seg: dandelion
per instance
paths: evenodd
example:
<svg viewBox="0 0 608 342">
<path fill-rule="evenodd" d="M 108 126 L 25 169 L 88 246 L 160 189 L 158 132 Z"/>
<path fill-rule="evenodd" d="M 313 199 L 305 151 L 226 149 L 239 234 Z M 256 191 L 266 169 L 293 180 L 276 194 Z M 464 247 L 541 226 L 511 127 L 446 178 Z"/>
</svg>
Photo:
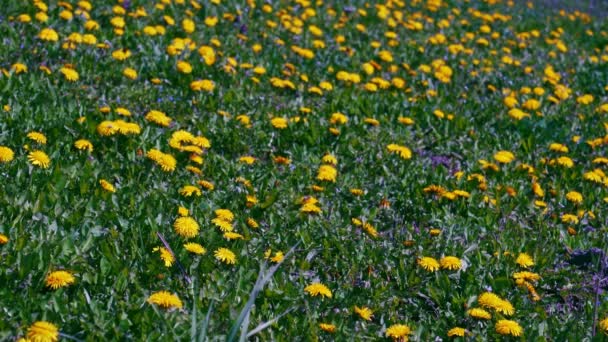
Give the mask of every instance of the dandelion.
<svg viewBox="0 0 608 342">
<path fill-rule="evenodd" d="M 234 215 L 230 210 L 226 209 L 218 209 L 214 211 L 214 213 L 216 216 L 216 217 L 220 219 L 228 222 L 232 222 L 234 219 Z"/>
<path fill-rule="evenodd" d="M 227 264 L 235 264 L 236 262 L 236 255 L 230 250 L 226 248 L 218 248 L 214 253 L 214 255 L 217 260 Z"/>
<path fill-rule="evenodd" d="M 53 342 L 58 341 L 59 337 L 59 331 L 58 327 L 51 323 L 46 321 L 37 321 L 28 328 L 27 335 L 28 340 L 34 342 Z"/>
<path fill-rule="evenodd" d="M 159 291 L 150 295 L 147 300 L 148 303 L 157 305 L 163 308 L 167 309 L 176 308 L 181 309 L 183 305 L 181 301 L 178 296 L 167 291 Z"/>
<path fill-rule="evenodd" d="M 75 280 L 74 276 L 69 272 L 65 271 L 55 271 L 51 273 L 46 277 L 46 286 L 51 288 L 55 290 L 62 287 L 66 287 L 73 284 Z"/>
<path fill-rule="evenodd" d="M 288 127 L 288 123 L 287 119 L 280 117 L 276 117 L 271 119 L 271 124 L 274 128 L 279 129 L 284 129 Z"/>
<path fill-rule="evenodd" d="M 406 325 L 402 324 L 394 324 L 387 328 L 385 333 L 386 337 L 389 337 L 395 339 L 400 339 L 404 341 L 408 341 L 408 334 L 409 336 L 412 332 L 410 327 Z"/>
<path fill-rule="evenodd" d="M 529 255 L 525 253 L 520 253 L 517 258 L 515 262 L 520 266 L 524 268 L 529 268 L 529 267 L 534 265 L 535 264 L 533 258 Z"/>
<path fill-rule="evenodd" d="M 515 158 L 514 154 L 512 152 L 503 150 L 498 152 L 494 155 L 494 158 L 497 162 L 505 164 L 512 162 Z"/>
<path fill-rule="evenodd" d="M 201 190 L 195 186 L 190 185 L 186 185 L 179 189 L 179 193 L 183 196 L 186 197 L 197 196 L 201 196 L 202 194 Z"/>
<path fill-rule="evenodd" d="M 14 152 L 9 148 L 5 146 L 0 146 L 0 163 L 7 163 L 13 160 L 14 158 Z"/>
<path fill-rule="evenodd" d="M 5 235 L 0 233 L 0 245 L 2 245 L 7 244 L 9 240 L 8 236 Z"/>
<path fill-rule="evenodd" d="M 101 187 L 106 191 L 113 193 L 116 191 L 115 186 L 110 183 L 104 179 L 101 179 L 99 182 Z"/>
<path fill-rule="evenodd" d="M 487 311 L 483 309 L 479 308 L 473 308 L 469 310 L 468 309 L 467 314 L 470 316 L 476 319 L 489 320 L 492 318 L 491 314 Z"/>
<path fill-rule="evenodd" d="M 500 320 L 496 322 L 495 328 L 496 332 L 502 335 L 509 335 L 517 337 L 522 335 L 523 331 L 522 327 L 516 322 L 511 320 Z"/>
<path fill-rule="evenodd" d="M 412 158 L 412 151 L 408 148 L 407 147 L 395 144 L 391 144 L 387 145 L 387 150 L 390 152 L 397 153 L 402 159 L 407 160 Z"/>
<path fill-rule="evenodd" d="M 440 265 L 442 269 L 454 270 L 458 270 L 462 268 L 462 263 L 460 259 L 456 257 L 452 256 L 447 256 L 440 259 Z"/>
<path fill-rule="evenodd" d="M 209 80 L 197 80 L 192 82 L 191 81 L 190 86 L 191 90 L 196 91 L 200 91 L 211 92 L 215 89 L 215 85 L 213 81 Z"/>
<path fill-rule="evenodd" d="M 329 165 L 321 165 L 318 171 L 318 173 L 316 179 L 322 181 L 336 182 L 337 175 L 337 171 L 333 166 Z"/>
<path fill-rule="evenodd" d="M 155 252 L 157 251 L 160 253 L 160 257 L 161 259 L 164 263 L 166 267 L 171 267 L 175 261 L 175 257 L 173 255 L 167 248 L 163 247 L 156 247 L 152 250 Z"/>
<path fill-rule="evenodd" d="M 88 140 L 84 139 L 78 139 L 74 144 L 75 148 L 79 150 L 88 150 L 89 153 L 93 151 L 93 147 L 92 143 Z"/>
<path fill-rule="evenodd" d="M 169 117 L 164 113 L 160 111 L 155 110 L 151 110 L 146 114 L 145 118 L 146 120 L 157 124 L 164 127 L 168 127 L 171 123 L 172 119 Z"/>
<path fill-rule="evenodd" d="M 369 321 L 371 321 L 371 319 L 373 315 L 373 311 L 369 308 L 365 306 L 361 307 L 355 306 L 354 308 L 354 312 L 361 318 L 364 320 Z"/>
<path fill-rule="evenodd" d="M 466 329 L 459 327 L 454 327 L 447 332 L 448 337 L 464 337 L 466 333 Z"/>
<path fill-rule="evenodd" d="M 190 242 L 183 245 L 186 250 L 191 253 L 199 255 L 202 255 L 206 253 L 206 249 L 201 245 L 197 243 Z"/>
<path fill-rule="evenodd" d="M 156 164 L 160 166 L 163 171 L 167 172 L 171 172 L 175 170 L 177 161 L 175 159 L 172 155 L 163 153 L 160 151 L 155 149 L 151 149 L 147 154 L 147 158 L 153 160 Z"/>
<path fill-rule="evenodd" d="M 581 193 L 575 191 L 571 191 L 566 194 L 566 199 L 571 202 L 577 204 L 578 204 L 582 203 L 583 199 L 583 197 Z"/>
<path fill-rule="evenodd" d="M 38 150 L 37 150 L 30 152 L 28 155 L 28 159 L 32 165 L 47 169 L 50 165 L 50 159 L 46 153 L 42 151 Z"/>
<path fill-rule="evenodd" d="M 326 286 L 318 282 L 315 282 L 305 287 L 304 290 L 306 292 L 311 296 L 320 296 L 330 298 L 332 298 L 332 293 L 330 289 Z"/>
<path fill-rule="evenodd" d="M 39 132 L 29 132 L 27 135 L 28 138 L 40 144 L 44 145 L 47 143 L 47 139 L 45 135 Z"/>
<path fill-rule="evenodd" d="M 173 226 L 176 233 L 181 236 L 187 238 L 193 238 L 198 234 L 199 230 L 199 226 L 197 222 L 191 217 L 187 216 L 179 217 L 175 220 Z"/>
<path fill-rule="evenodd" d="M 440 266 L 439 262 L 435 259 L 431 257 L 422 257 L 417 260 L 418 265 L 430 272 L 434 272 L 438 270 Z"/>
<path fill-rule="evenodd" d="M 599 326 L 602 331 L 606 334 L 608 334 L 608 318 L 605 318 L 600 321 L 599 322 Z"/>
<path fill-rule="evenodd" d="M 41 40 L 46 41 L 51 41 L 53 42 L 58 41 L 59 37 L 58 33 L 54 30 L 51 28 L 45 28 L 40 31 L 38 36 Z"/>
<path fill-rule="evenodd" d="M 79 79 L 79 75 L 77 71 L 71 68 L 65 67 L 63 67 L 59 70 L 66 80 L 73 82 L 78 80 Z"/>
<path fill-rule="evenodd" d="M 336 327 L 334 324 L 324 323 L 319 323 L 319 328 L 324 331 L 330 333 L 335 333 L 336 329 Z"/>
</svg>

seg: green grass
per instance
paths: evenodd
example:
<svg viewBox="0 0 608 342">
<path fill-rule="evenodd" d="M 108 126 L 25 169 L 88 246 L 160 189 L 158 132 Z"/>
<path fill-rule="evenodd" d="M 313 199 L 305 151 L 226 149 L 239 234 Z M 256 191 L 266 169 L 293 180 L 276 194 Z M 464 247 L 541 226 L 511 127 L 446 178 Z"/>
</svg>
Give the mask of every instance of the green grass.
<svg viewBox="0 0 608 342">
<path fill-rule="evenodd" d="M 35 321 L 53 323 L 67 340 L 245 340 L 324 340 L 362 340 L 387 338 L 387 329 L 396 323 L 409 326 L 412 340 L 448 339 L 448 331 L 456 326 L 467 329 L 467 340 L 498 340 L 497 321 L 514 320 L 524 329 L 518 340 L 601 340 L 608 311 L 605 291 L 607 178 L 598 174 L 599 183 L 587 179 L 591 170 L 604 168 L 605 145 L 608 83 L 608 29 L 604 20 L 579 13 L 529 9 L 520 2 L 444 1 L 436 12 L 427 1 L 386 4 L 354 1 L 348 6 L 331 2 L 256 2 L 257 6 L 233 0 L 202 4 L 135 0 L 127 2 L 95 1 L 88 13 L 100 29 L 87 31 L 78 3 L 48 3 L 48 21 L 39 22 L 34 2 L 7 1 L 0 12 L 0 144 L 14 152 L 14 160 L 0 154 L 0 232 L 9 240 L 0 246 L 0 340 L 15 340 L 26 335 Z M 466 311 L 481 305 L 476 297 L 489 290 L 513 304 L 512 316 L 490 308 L 491 320 L 475 320 Z M 170 147 L 171 135 L 180 129 L 208 139 L 212 147 L 201 150 L 201 165 L 191 159 L 191 153 Z M 531 256 L 540 281 L 530 282 L 539 299 L 512 277 L 524 269 L 515 261 L 521 252 Z M 120 119 L 139 125 L 138 134 L 102 136 L 97 129 L 100 122 Z M 423 257 L 440 258 L 454 255 L 462 260 L 462 269 L 427 271 L 417 262 Z M 173 226 L 183 206 L 201 227 L 193 239 L 179 236 Z M 212 221 L 221 207 L 234 213 L 232 225 L 242 238 L 229 241 Z M 147 302 L 151 294 L 163 290 L 177 295 L 183 307 L 169 309 Z M 58 269 L 72 272 L 76 282 L 53 291 L 47 284 L 47 276 Z M 146 155 L 155 148 L 176 158 L 176 169 L 167 173 Z M 337 158 L 335 181 L 318 180 L 318 171 L 328 153 Z M 511 93 L 529 116 L 519 121 L 511 117 L 504 99 Z M 169 268 L 154 249 L 161 247 L 160 232 L 177 259 Z M 42 150 L 51 158 L 48 169 L 33 165 L 27 156 L 34 150 Z M 167 128 L 145 119 L 150 110 L 162 111 L 173 120 Z M 332 297 L 311 296 L 304 288 L 317 281 L 331 289 Z M 195 46 L 172 55 L 169 48 L 177 38 L 190 38 Z M 223 246 L 237 255 L 233 265 L 216 260 L 214 252 Z M 74 32 L 94 35 L 96 43 L 77 42 L 71 47 L 67 38 Z M 318 200 L 319 213 L 302 213 L 303 202 L 311 196 Z M 193 91 L 191 81 L 212 80 L 213 91 Z M 191 254 L 182 245 L 194 241 L 206 248 L 206 255 Z M 42 28 L 53 28 L 60 37 L 56 42 L 38 38 Z M 515 160 L 502 164 L 493 157 L 501 149 L 514 153 Z M 374 317 L 366 322 L 354 312 L 354 306 L 371 308 Z M 388 151 L 391 143 L 410 149 L 411 159 Z M 202 196 L 183 196 L 179 190 L 188 184 L 199 188 Z M 78 80 L 69 82 L 59 69 L 66 66 L 78 71 Z M 82 138 L 92 142 L 93 152 L 75 149 L 74 142 Z M 360 75 L 360 84 L 338 79 L 341 71 Z M 216 61 L 204 60 L 197 49 L 210 45 Z M 118 16 L 126 19 L 124 33 L 117 32 L 110 21 Z M 267 251 L 286 253 L 282 264 L 265 258 Z M 175 63 L 186 60 L 193 68 L 190 74 L 179 73 Z M 111 56 L 118 49 L 128 49 L 132 55 L 122 62 Z M 270 124 L 273 117 L 288 118 L 287 128 L 279 129 Z M 42 132 L 48 141 L 44 145 L 27 137 L 30 132 Z M 195 31 L 185 32 L 181 20 L 192 17 Z M 331 123 L 336 111 L 349 118 L 345 124 Z M 550 64 L 561 79 L 549 81 L 546 69 Z M 441 60 L 453 73 L 441 82 Z M 378 232 L 373 236 L 353 218 L 372 225 Z M 103 179 L 114 185 L 116 192 L 104 191 L 99 182 Z M 541 101 L 538 109 L 524 109 L 527 99 Z M 573 190 L 583 195 L 580 203 L 565 198 Z M 162 26 L 164 33 L 150 37 L 148 27 Z M 312 58 L 302 57 L 292 46 L 311 50 Z M 72 6 L 73 19 L 64 20 L 59 13 Z M 138 73 L 134 80 L 122 75 L 127 66 Z M 565 145 L 567 153 L 549 149 L 552 142 Z M 293 87 L 278 87 L 272 78 L 290 81 Z M 570 89 L 569 97 L 558 98 L 561 85 Z M 561 166 L 559 156 L 572 159 L 572 167 Z M 126 118 L 115 111 L 122 106 L 133 114 Z M 220 18 L 214 27 L 204 24 L 207 17 Z M 239 161 L 243 156 L 256 157 L 252 165 Z M 566 214 L 576 215 L 578 223 L 563 221 Z M 429 193 L 431 184 L 443 188 L 443 193 Z M 321 324 L 334 324 L 335 332 L 323 331 Z M 290 164 L 280 164 L 275 157 L 288 157 Z M 403 116 L 413 119 L 413 125 L 402 124 Z M 587 105 L 581 97 L 588 94 L 594 98 Z M 213 191 L 200 184 L 203 180 L 213 184 Z M 251 125 L 244 124 L 240 115 L 247 115 Z M 532 191 L 536 182 L 545 194 Z M 141 7 L 147 16 L 133 15 Z M 389 50 L 392 61 L 380 56 Z"/>
</svg>

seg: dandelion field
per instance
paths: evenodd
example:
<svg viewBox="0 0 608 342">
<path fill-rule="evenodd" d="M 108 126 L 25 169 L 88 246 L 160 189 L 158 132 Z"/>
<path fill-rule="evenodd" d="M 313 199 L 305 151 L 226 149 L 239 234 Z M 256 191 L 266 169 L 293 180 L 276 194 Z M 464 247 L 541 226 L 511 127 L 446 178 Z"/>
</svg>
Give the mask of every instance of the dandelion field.
<svg viewBox="0 0 608 342">
<path fill-rule="evenodd" d="M 603 340 L 608 332 L 608 265 L 605 210 L 608 203 L 608 24 L 601 16 L 513 1 L 405 1 L 367 2 L 219 0 L 7 1 L 0 10 L 0 310 L 0 340 L 40 341 L 161 340 L 253 340 L 262 341 L 355 340 L 474 341 L 497 340 L 562 341 Z"/>
</svg>

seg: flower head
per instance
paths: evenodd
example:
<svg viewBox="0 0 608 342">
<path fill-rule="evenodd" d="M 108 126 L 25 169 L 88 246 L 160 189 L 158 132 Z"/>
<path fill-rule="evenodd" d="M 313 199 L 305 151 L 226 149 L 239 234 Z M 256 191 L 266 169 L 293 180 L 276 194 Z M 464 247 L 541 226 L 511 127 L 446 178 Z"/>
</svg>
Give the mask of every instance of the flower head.
<svg viewBox="0 0 608 342">
<path fill-rule="evenodd" d="M 59 337 L 59 331 L 58 327 L 53 324 L 49 322 L 43 321 L 37 321 L 31 325 L 28 329 L 27 334 L 28 340 L 35 342 L 53 342 L 58 341 Z"/>
<path fill-rule="evenodd" d="M 184 244 L 184 248 L 189 252 L 195 254 L 201 255 L 206 253 L 206 249 L 204 247 L 197 243 L 191 243 L 193 242 Z"/>
<path fill-rule="evenodd" d="M 409 326 L 402 324 L 394 324 L 387 328 L 385 335 L 394 339 L 402 339 L 406 341 L 407 341 L 408 337 L 411 333 L 411 329 Z"/>
<path fill-rule="evenodd" d="M 452 256 L 447 256 L 440 259 L 440 265 L 442 269 L 455 270 L 459 270 L 462 266 L 462 262 L 459 258 Z"/>
<path fill-rule="evenodd" d="M 417 262 L 421 267 L 430 272 L 434 272 L 438 270 L 440 266 L 439 262 L 435 259 L 431 257 L 421 257 L 423 258 L 419 258 Z"/>
<path fill-rule="evenodd" d="M 520 253 L 517 258 L 515 262 L 520 266 L 523 268 L 529 268 L 529 267 L 534 265 L 535 264 L 534 261 L 531 256 L 526 253 Z"/>
<path fill-rule="evenodd" d="M 501 150 L 494 155 L 494 158 L 497 162 L 505 164 L 512 162 L 515 158 L 514 154 L 512 152 L 504 150 Z"/>
<path fill-rule="evenodd" d="M 466 333 L 466 329 L 459 327 L 455 327 L 451 329 L 447 332 L 448 337 L 464 337 Z"/>
<path fill-rule="evenodd" d="M 29 132 L 27 135 L 28 138 L 38 143 L 43 145 L 47 143 L 47 139 L 45 135 L 39 132 Z"/>
<path fill-rule="evenodd" d="M 308 293 L 309 295 L 314 296 L 318 296 L 318 295 L 329 298 L 332 298 L 332 293 L 330 289 L 326 286 L 318 282 L 315 282 L 305 287 L 304 291 Z"/>
<path fill-rule="evenodd" d="M 182 308 L 182 303 L 178 296 L 170 293 L 166 291 L 160 291 L 154 293 L 150 295 L 147 301 L 151 304 L 155 304 L 162 307 L 166 309 L 175 308 Z"/>
<path fill-rule="evenodd" d="M 521 326 L 516 322 L 511 320 L 500 320 L 496 323 L 495 328 L 496 332 L 502 335 L 511 335 L 516 337 L 520 336 L 523 332 L 523 330 Z"/>
<path fill-rule="evenodd" d="M 101 187 L 106 191 L 113 193 L 116 191 L 114 185 L 104 179 L 101 179 L 99 182 Z"/>
<path fill-rule="evenodd" d="M 177 234 L 183 237 L 188 238 L 192 238 L 196 236 L 199 231 L 199 226 L 197 222 L 191 217 L 187 216 L 178 217 L 175 221 L 173 226 Z"/>
<path fill-rule="evenodd" d="M 363 319 L 367 321 L 370 321 L 373 315 L 373 311 L 369 308 L 365 306 L 361 307 L 355 306 L 354 310 L 356 314 L 357 314 Z"/>
<path fill-rule="evenodd" d="M 61 270 L 63 271 L 56 271 L 49 274 L 46 278 L 46 286 L 51 288 L 55 290 L 59 288 L 68 286 L 74 284 L 75 280 L 74 276 L 69 272 Z"/>
<path fill-rule="evenodd" d="M 88 152 L 92 152 L 93 150 L 93 146 L 91 142 L 87 140 L 83 139 L 78 139 L 74 144 L 75 148 L 79 150 L 88 150 Z"/>
<path fill-rule="evenodd" d="M 163 247 L 156 247 L 152 250 L 155 252 L 157 251 L 160 253 L 160 257 L 161 259 L 164 263 L 166 267 L 171 267 L 175 261 L 175 257 L 173 255 L 167 248 Z"/>
<path fill-rule="evenodd" d="M 43 168 L 48 168 L 50 165 L 50 159 L 46 153 L 42 151 L 38 150 L 37 150 L 30 152 L 28 155 L 28 159 L 32 165 L 37 166 Z"/>
<path fill-rule="evenodd" d="M 319 323 L 319 328 L 324 331 L 330 333 L 335 333 L 336 329 L 336 327 L 334 324 L 324 323 Z"/>
<path fill-rule="evenodd" d="M 469 310 L 468 309 L 467 314 L 470 316 L 476 319 L 490 320 L 492 318 L 491 314 L 487 311 L 483 309 L 479 308 L 473 308 Z"/>
<path fill-rule="evenodd" d="M 227 264 L 235 264 L 236 262 L 236 255 L 230 250 L 226 248 L 218 248 L 214 253 L 215 258 L 218 260 Z"/>
<path fill-rule="evenodd" d="M 9 148 L 4 146 L 0 146 L 0 163 L 7 163 L 13 160 L 14 158 L 14 152 Z"/>
</svg>

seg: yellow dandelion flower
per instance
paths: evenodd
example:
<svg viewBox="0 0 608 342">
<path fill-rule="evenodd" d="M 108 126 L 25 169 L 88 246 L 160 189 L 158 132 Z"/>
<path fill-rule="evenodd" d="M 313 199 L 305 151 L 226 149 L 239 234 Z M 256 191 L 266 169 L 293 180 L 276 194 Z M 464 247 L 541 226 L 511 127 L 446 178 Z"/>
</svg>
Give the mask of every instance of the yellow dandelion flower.
<svg viewBox="0 0 608 342">
<path fill-rule="evenodd" d="M 337 169 L 330 165 L 321 165 L 319 168 L 318 173 L 316 179 L 322 181 L 336 182 L 337 174 Z"/>
<path fill-rule="evenodd" d="M 464 337 L 466 333 L 466 329 L 459 327 L 454 327 L 447 332 L 448 337 Z"/>
<path fill-rule="evenodd" d="M 213 81 L 209 80 L 198 80 L 190 82 L 190 86 L 191 90 L 196 91 L 200 91 L 211 92 L 215 89 L 215 85 Z"/>
<path fill-rule="evenodd" d="M 517 272 L 513 273 L 513 278 L 516 280 L 533 281 L 537 281 L 541 278 L 539 274 L 527 271 L 523 271 L 521 272 Z"/>
<path fill-rule="evenodd" d="M 235 264 L 236 262 L 236 255 L 230 250 L 226 248 L 218 248 L 214 253 L 214 255 L 217 260 L 227 264 Z"/>
<path fill-rule="evenodd" d="M 571 202 L 577 204 L 578 204 L 582 203 L 583 199 L 583 197 L 581 193 L 575 191 L 571 191 L 566 194 L 566 199 Z"/>
<path fill-rule="evenodd" d="M 330 333 L 335 333 L 336 329 L 336 327 L 334 324 L 324 323 L 319 323 L 319 328 L 324 331 Z"/>
<path fill-rule="evenodd" d="M 225 232 L 223 235 L 224 238 L 228 240 L 242 239 L 244 238 L 243 235 L 240 234 L 235 232 Z"/>
<path fill-rule="evenodd" d="M 271 124 L 274 128 L 279 129 L 284 129 L 288 127 L 288 122 L 286 118 L 280 117 L 275 117 L 271 119 Z"/>
<path fill-rule="evenodd" d="M 314 297 L 315 296 L 319 296 L 319 295 L 323 297 L 332 298 L 332 293 L 330 289 L 326 286 L 318 282 L 315 282 L 305 287 L 304 291 L 308 293 L 310 295 Z"/>
<path fill-rule="evenodd" d="M 605 318 L 600 321 L 599 322 L 599 326 L 602 331 L 606 334 L 608 334 L 608 318 Z"/>
<path fill-rule="evenodd" d="M 447 256 L 440 259 L 440 265 L 442 269 L 454 270 L 458 270 L 461 269 L 462 265 L 462 261 L 458 258 L 453 256 Z"/>
<path fill-rule="evenodd" d="M 92 143 L 88 140 L 84 139 L 78 139 L 74 144 L 75 148 L 79 150 L 88 150 L 89 153 L 93 151 L 93 147 Z"/>
<path fill-rule="evenodd" d="M 145 119 L 150 122 L 152 122 L 164 127 L 168 127 L 171 123 L 172 119 L 169 117 L 164 113 L 160 111 L 155 110 L 151 110 L 146 114 Z"/>
<path fill-rule="evenodd" d="M 183 196 L 186 197 L 197 196 L 201 196 L 202 194 L 201 190 L 195 186 L 190 185 L 186 185 L 179 189 L 179 193 Z"/>
<path fill-rule="evenodd" d="M 104 179 L 101 179 L 99 182 L 100 186 L 106 191 L 114 193 L 116 190 L 113 184 L 110 183 Z"/>
<path fill-rule="evenodd" d="M 249 227 L 255 229 L 259 227 L 259 224 L 255 219 L 251 218 L 247 218 L 246 223 Z"/>
<path fill-rule="evenodd" d="M 512 152 L 503 150 L 498 152 L 494 155 L 494 158 L 497 162 L 505 164 L 512 162 L 515 158 L 514 154 Z"/>
<path fill-rule="evenodd" d="M 78 80 L 79 79 L 79 75 L 77 71 L 71 68 L 65 67 L 63 67 L 59 70 L 66 80 L 73 82 Z"/>
<path fill-rule="evenodd" d="M 51 28 L 45 28 L 40 31 L 38 36 L 41 40 L 46 41 L 58 41 L 59 37 L 58 33 L 54 30 Z"/>
<path fill-rule="evenodd" d="M 176 308 L 181 309 L 183 305 L 181 301 L 178 296 L 167 291 L 159 291 L 150 295 L 146 302 L 151 304 L 155 304 L 163 308 L 167 309 Z"/>
<path fill-rule="evenodd" d="M 217 218 L 228 222 L 232 222 L 234 219 L 234 215 L 230 210 L 226 209 L 218 209 L 214 211 L 214 212 Z"/>
<path fill-rule="evenodd" d="M 354 311 L 358 316 L 364 320 L 369 321 L 371 321 L 373 315 L 373 311 L 369 308 L 365 306 L 361 307 L 355 306 L 354 309 Z"/>
<path fill-rule="evenodd" d="M 407 147 L 395 144 L 390 144 L 386 146 L 388 151 L 393 153 L 397 153 L 402 159 L 407 160 L 412 158 L 412 151 L 408 148 Z"/>
<path fill-rule="evenodd" d="M 48 168 L 50 165 L 50 159 L 46 153 L 42 151 L 38 150 L 37 150 L 30 152 L 28 155 L 28 159 L 32 165 L 37 166 L 43 168 Z"/>
<path fill-rule="evenodd" d="M 156 247 L 152 250 L 155 252 L 155 251 L 159 251 L 161 260 L 163 261 L 166 267 L 171 267 L 175 261 L 175 259 L 173 255 L 169 250 L 164 247 Z"/>
<path fill-rule="evenodd" d="M 49 274 L 46 278 L 46 286 L 51 288 L 55 290 L 62 287 L 66 287 L 73 284 L 75 280 L 74 276 L 69 272 L 61 270 L 63 271 L 56 271 Z"/>
<path fill-rule="evenodd" d="M 160 166 L 163 171 L 167 172 L 171 172 L 175 170 L 177 161 L 172 155 L 164 153 L 160 151 L 155 149 L 151 149 L 146 155 L 148 159 L 150 159 Z"/>
<path fill-rule="evenodd" d="M 191 217 L 187 216 L 179 217 L 175 220 L 173 226 L 176 233 L 181 236 L 187 238 L 193 238 L 198 234 L 199 230 L 199 226 L 197 222 Z"/>
<path fill-rule="evenodd" d="M 7 163 L 13 160 L 14 158 L 14 152 L 9 148 L 5 146 L 0 146 L 0 163 Z"/>
<path fill-rule="evenodd" d="M 59 337 L 59 331 L 58 327 L 53 324 L 49 322 L 43 321 L 37 321 L 28 328 L 27 335 L 28 340 L 34 342 L 53 342 L 58 341 Z"/>
<path fill-rule="evenodd" d="M 200 244 L 191 242 L 192 243 L 187 243 L 183 245 L 186 250 L 191 253 L 199 255 L 202 255 L 206 253 L 206 249 L 201 245 Z"/>
<path fill-rule="evenodd" d="M 471 317 L 472 317 L 476 319 L 489 320 L 492 318 L 491 314 L 487 311 L 483 309 L 479 308 L 473 308 L 469 310 L 468 309 L 467 314 Z"/>
<path fill-rule="evenodd" d="M 535 264 L 533 258 L 529 255 L 525 253 L 520 253 L 517 258 L 515 262 L 520 266 L 524 268 L 527 268 L 534 265 Z"/>
<path fill-rule="evenodd" d="M 502 335 L 509 335 L 517 337 L 522 335 L 523 331 L 523 329 L 517 322 L 510 320 L 500 320 L 496 323 L 495 328 L 496 332 Z"/>
<path fill-rule="evenodd" d="M 40 144 L 44 144 L 43 145 L 47 143 L 47 139 L 45 135 L 39 132 L 29 132 L 27 135 L 28 138 Z"/>
<path fill-rule="evenodd" d="M 0 233 L 0 245 L 4 245 L 4 244 L 8 243 L 9 240 L 8 236 L 5 235 Z"/>
<path fill-rule="evenodd" d="M 407 341 L 409 336 L 412 332 L 410 327 L 406 325 L 402 324 L 394 324 L 387 328 L 385 333 L 386 337 L 388 337 L 392 338 L 396 340 L 399 339 L 402 341 Z"/>
<path fill-rule="evenodd" d="M 249 165 L 253 164 L 256 160 L 256 158 L 251 156 L 243 156 L 239 158 L 239 162 L 241 162 Z"/>
<path fill-rule="evenodd" d="M 430 272 L 434 272 L 438 270 L 440 266 L 439 262 L 435 259 L 431 257 L 422 257 L 417 260 L 418 265 L 419 265 L 426 270 Z"/>
</svg>

